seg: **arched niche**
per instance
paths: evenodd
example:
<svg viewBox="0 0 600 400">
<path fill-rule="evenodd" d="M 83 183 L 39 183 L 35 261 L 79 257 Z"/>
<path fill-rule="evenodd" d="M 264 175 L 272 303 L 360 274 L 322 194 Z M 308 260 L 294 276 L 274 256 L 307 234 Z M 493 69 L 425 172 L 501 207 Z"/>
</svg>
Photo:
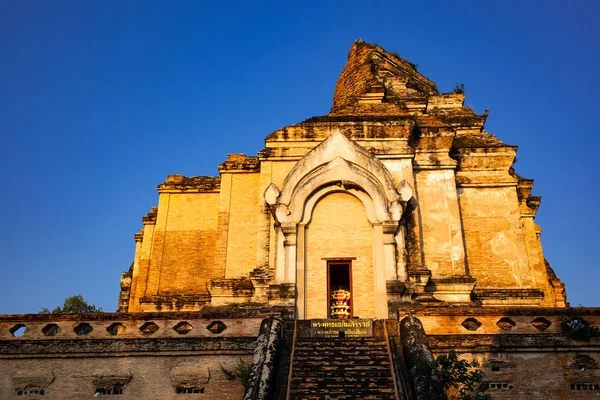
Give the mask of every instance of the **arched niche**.
<svg viewBox="0 0 600 400">
<path fill-rule="evenodd" d="M 302 218 L 299 222 L 300 224 L 309 225 L 311 220 L 314 209 L 319 200 L 332 193 L 347 193 L 358 199 L 363 205 L 367 214 L 367 218 L 371 224 L 376 224 L 380 223 L 376 215 L 374 202 L 367 193 L 353 186 L 349 187 L 342 183 L 336 183 L 334 184 L 326 185 L 315 191 L 307 198 L 303 212 Z"/>
<path fill-rule="evenodd" d="M 276 270 L 275 279 L 276 283 L 295 283 L 297 294 L 296 302 L 298 319 L 306 318 L 306 278 L 305 271 L 306 249 L 305 244 L 307 224 L 311 221 L 313 210 L 319 200 L 332 193 L 346 193 L 358 199 L 363 205 L 372 230 L 374 283 L 374 291 L 377 301 L 375 314 L 369 317 L 387 318 L 386 280 L 404 279 L 406 271 L 399 270 L 398 253 L 403 251 L 403 240 L 397 240 L 397 234 L 402 212 L 402 206 L 408 199 L 403 198 L 409 193 L 404 186 L 400 192 L 394 188 L 393 181 L 387 169 L 376 157 L 338 132 L 333 134 L 299 161 L 286 178 L 281 191 L 272 183 L 265 192 L 265 199 L 272 208 L 277 225 Z"/>
</svg>

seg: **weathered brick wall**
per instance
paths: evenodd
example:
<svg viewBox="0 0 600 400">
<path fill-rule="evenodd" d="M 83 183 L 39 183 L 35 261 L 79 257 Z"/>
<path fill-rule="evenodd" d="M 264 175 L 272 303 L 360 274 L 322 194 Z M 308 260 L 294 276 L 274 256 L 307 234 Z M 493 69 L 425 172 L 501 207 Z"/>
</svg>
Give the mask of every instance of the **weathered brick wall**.
<svg viewBox="0 0 600 400">
<path fill-rule="evenodd" d="M 489 382 L 491 387 L 489 392 L 494 400 L 509 399 L 513 400 L 572 399 L 585 399 L 600 398 L 600 337 L 591 337 L 587 340 L 571 340 L 561 329 L 561 319 L 569 318 L 574 315 L 565 309 L 535 308 L 505 308 L 489 307 L 477 309 L 464 307 L 453 309 L 410 310 L 410 314 L 418 318 L 422 323 L 434 356 L 446 354 L 451 350 L 458 352 L 461 358 L 477 362 L 484 373 L 484 380 Z M 581 309 L 580 313 L 585 320 L 597 326 L 600 321 L 600 309 Z M 408 314 L 406 309 L 401 316 Z"/>
<path fill-rule="evenodd" d="M 285 179 L 292 168 L 296 165 L 296 161 L 276 161 L 278 162 L 273 162 L 272 167 L 271 178 L 271 182 L 275 183 L 278 187 L 282 188 Z"/>
<path fill-rule="evenodd" d="M 231 193 L 232 188 L 233 174 L 229 173 L 221 173 L 221 188 L 219 194 L 220 198 L 219 199 L 217 226 L 217 238 L 214 251 L 215 251 L 215 257 L 214 261 L 216 270 L 218 270 L 220 274 L 216 277 L 224 277 L 225 273 L 227 258 L 227 247 L 228 245 L 230 206 L 232 200 Z"/>
<path fill-rule="evenodd" d="M 135 294 L 136 298 L 154 295 L 197 293 L 206 293 L 206 286 L 212 277 L 218 276 L 218 271 L 214 271 L 214 249 L 216 242 L 217 212 L 219 193 L 161 193 L 158 210 L 156 224 L 152 237 L 143 239 L 152 241 L 149 257 L 149 264 L 145 291 L 142 289 L 144 282 L 138 279 L 138 286 Z"/>
<path fill-rule="evenodd" d="M 462 228 L 453 171 L 447 170 L 421 170 L 416 173 L 416 197 L 419 204 L 425 265 L 432 271 L 432 276 L 449 276 L 465 274 L 464 261 L 464 250 L 462 234 Z"/>
<path fill-rule="evenodd" d="M 476 278 L 478 287 L 535 287 L 530 270 L 524 235 L 520 217 L 516 192 L 514 187 L 503 187 L 497 188 L 490 187 L 486 188 L 461 188 L 460 200 L 467 254 L 468 269 L 471 275 Z"/>
<path fill-rule="evenodd" d="M 102 357 L 91 357 L 87 354 L 47 358 L 43 356 L 25 357 L 17 359 L 0 359 L 0 398 L 4 400 L 30 398 L 40 398 L 52 400 L 93 399 L 98 387 L 113 387 L 112 381 L 124 382 L 122 396 L 108 396 L 109 398 L 158 400 L 197 397 L 212 399 L 238 399 L 243 397 L 244 389 L 239 380 L 229 380 L 220 366 L 233 371 L 240 359 L 250 363 L 252 354 L 243 353 L 232 355 L 222 355 L 216 354 L 208 356 L 197 354 L 155 354 L 147 355 L 141 354 L 124 357 L 120 354 L 102 353 Z M 17 395 L 14 382 L 15 378 L 25 382 L 48 376 L 52 381 L 44 390 L 43 397 Z M 178 386 L 178 380 L 172 378 L 173 371 L 178 369 L 195 370 L 198 374 L 190 374 L 187 380 L 190 384 Z M 204 391 L 204 395 L 176 394 L 177 386 L 182 387 L 199 388 Z"/>
<path fill-rule="evenodd" d="M 113 389 L 115 384 L 122 385 L 123 393 L 117 398 L 130 399 L 170 399 L 187 398 L 185 393 L 177 394 L 177 387 L 203 391 L 202 398 L 236 399 L 242 397 L 243 388 L 239 380 L 231 380 L 223 370 L 234 371 L 241 360 L 247 363 L 251 360 L 261 322 L 267 314 L 256 311 L 238 311 L 234 313 L 225 309 L 212 309 L 208 307 L 199 312 L 157 313 L 108 313 L 48 315 L 0 315 L 0 399 L 34 398 L 55 399 L 80 399 L 93 398 L 97 389 L 108 388 Z M 51 323 L 59 327 L 50 334 L 47 328 Z M 23 392 L 36 390 L 38 395 L 23 395 Z M 79 328 L 84 325 L 88 328 L 84 335 Z M 44 391 L 43 397 L 39 396 L 40 389 Z M 119 329 L 112 329 L 117 323 Z M 147 330 L 149 324 L 155 326 Z"/>
<path fill-rule="evenodd" d="M 247 174 L 236 173 L 232 175 L 231 192 L 231 199 L 229 209 L 229 232 L 228 236 L 225 278 L 247 277 L 249 272 L 256 268 L 257 241 L 259 209 L 259 196 L 262 197 L 259 184 L 260 175 L 255 173 Z"/>
<path fill-rule="evenodd" d="M 134 268 L 132 276 L 132 280 L 129 305 L 129 312 L 137 312 L 142 310 L 138 300 L 146 294 L 146 286 L 149 273 L 150 263 L 150 258 L 155 225 L 154 223 L 148 223 L 143 225 L 143 229 L 141 232 L 141 237 L 138 236 L 139 244 L 136 243 L 136 251 L 134 261 Z"/>
<path fill-rule="evenodd" d="M 169 194 L 170 199 L 167 211 L 167 218 L 165 222 L 164 231 L 157 232 L 156 237 L 164 232 L 164 242 L 161 254 L 157 254 L 156 265 L 160 268 L 159 294 L 168 293 L 195 293 L 199 291 L 204 291 L 210 276 L 214 274 L 213 269 L 215 240 L 216 242 L 217 202 L 219 197 L 217 193 L 199 193 L 185 194 Z M 200 275 L 199 271 L 204 271 Z"/>
<path fill-rule="evenodd" d="M 341 74 L 335 88 L 331 113 L 338 113 L 349 112 L 356 103 L 359 96 L 370 91 L 375 86 L 385 87 L 388 98 L 397 95 L 409 97 L 420 94 L 415 87 L 430 94 L 438 93 L 434 83 L 417 72 L 415 66 L 396 54 L 391 54 L 374 44 L 358 40 L 352 46 L 349 52 L 348 61 Z M 383 104 L 384 108 L 379 104 L 374 107 L 379 113 L 398 114 L 398 107 L 385 107 L 391 104 Z"/>
<path fill-rule="evenodd" d="M 472 352 L 468 349 L 455 349 L 461 353 L 461 358 L 471 361 L 477 361 L 484 374 L 484 379 L 490 383 L 489 393 L 493 400 L 535 400 L 558 399 L 593 399 L 600 398 L 600 371 L 597 366 L 600 358 L 597 352 L 590 349 L 562 349 L 558 351 L 546 348 L 531 347 L 505 352 L 498 350 L 494 351 Z M 448 352 L 435 349 L 444 339 L 432 341 L 434 357 Z M 592 363 L 582 371 L 577 364 L 578 359 Z"/>
<path fill-rule="evenodd" d="M 316 205 L 311 221 L 306 230 L 306 276 L 307 318 L 327 318 L 327 261 L 322 258 L 342 258 L 357 257 L 352 262 L 352 293 L 355 316 L 375 316 L 375 304 L 372 239 L 373 235 L 373 229 L 366 216 L 366 212 L 362 203 L 351 195 L 340 193 L 334 193 L 325 197 Z"/>
<path fill-rule="evenodd" d="M 540 240 L 536 231 L 536 225 L 533 218 L 521 218 L 527 248 L 528 260 L 534 285 L 544 292 L 544 298 L 541 303 L 541 306 L 554 307 L 562 305 L 563 299 L 557 299 L 553 289 L 550 283 L 546 268 Z"/>
<path fill-rule="evenodd" d="M 274 229 L 272 222 L 272 215 L 269 207 L 264 198 L 264 192 L 271 182 L 272 161 L 261 162 L 258 185 L 255 189 L 257 196 L 257 203 L 253 206 L 257 214 L 257 223 L 255 228 L 256 252 L 256 267 L 271 271 L 273 277 L 274 276 L 275 264 L 271 260 L 271 253 L 276 252 L 271 250 L 275 248 L 276 244 L 274 242 L 275 238 Z"/>
</svg>

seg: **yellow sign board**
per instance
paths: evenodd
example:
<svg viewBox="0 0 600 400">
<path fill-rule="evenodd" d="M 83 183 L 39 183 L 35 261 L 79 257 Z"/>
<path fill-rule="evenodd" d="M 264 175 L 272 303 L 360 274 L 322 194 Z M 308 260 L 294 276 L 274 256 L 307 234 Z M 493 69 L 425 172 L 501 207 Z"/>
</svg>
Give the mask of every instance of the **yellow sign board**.
<svg viewBox="0 0 600 400">
<path fill-rule="evenodd" d="M 370 319 L 317 319 L 315 320 L 311 320 L 311 337 L 373 337 L 373 321 Z"/>
</svg>

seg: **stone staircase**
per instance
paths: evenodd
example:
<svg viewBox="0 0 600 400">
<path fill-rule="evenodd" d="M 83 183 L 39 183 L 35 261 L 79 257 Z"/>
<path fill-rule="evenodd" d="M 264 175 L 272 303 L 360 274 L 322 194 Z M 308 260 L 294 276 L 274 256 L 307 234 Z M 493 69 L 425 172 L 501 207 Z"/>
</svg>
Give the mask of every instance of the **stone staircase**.
<svg viewBox="0 0 600 400">
<path fill-rule="evenodd" d="M 292 371 L 288 399 L 398 399 L 394 387 L 393 370 L 391 364 L 385 337 L 343 338 L 316 338 L 296 336 L 294 346 L 292 358 Z"/>
</svg>

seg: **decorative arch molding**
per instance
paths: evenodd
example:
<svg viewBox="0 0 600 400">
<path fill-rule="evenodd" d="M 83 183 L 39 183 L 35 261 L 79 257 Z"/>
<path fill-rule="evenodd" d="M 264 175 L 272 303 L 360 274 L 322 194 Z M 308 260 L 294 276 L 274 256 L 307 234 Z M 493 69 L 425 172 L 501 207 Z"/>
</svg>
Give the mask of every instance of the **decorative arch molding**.
<svg viewBox="0 0 600 400">
<path fill-rule="evenodd" d="M 292 192 L 289 201 L 286 205 L 289 210 L 289 215 L 283 217 L 280 222 L 299 223 L 302 217 L 307 199 L 322 187 L 329 185 L 338 185 L 341 187 L 354 187 L 359 189 L 366 193 L 372 200 L 377 221 L 380 223 L 394 219 L 399 220 L 401 212 L 397 199 L 390 202 L 387 197 L 381 185 L 373 175 L 358 166 L 339 157 L 337 157 L 328 163 L 315 168 L 302 179 L 298 183 Z M 390 211 L 391 204 L 398 204 L 394 209 L 396 219 Z"/>
<path fill-rule="evenodd" d="M 311 221 L 315 206 L 320 200 L 329 195 L 335 193 L 346 193 L 351 195 L 358 199 L 362 203 L 365 208 L 368 220 L 372 224 L 379 224 L 375 211 L 375 206 L 373 200 L 364 191 L 354 188 L 348 188 L 336 185 L 329 185 L 331 186 L 326 186 L 314 192 L 306 201 L 302 218 L 299 223 L 305 225 L 309 225 Z"/>
<path fill-rule="evenodd" d="M 389 172 L 380 160 L 374 157 L 371 153 L 348 138 L 338 129 L 320 144 L 313 149 L 294 166 L 285 179 L 281 193 L 280 200 L 282 203 L 289 204 L 293 192 L 300 182 L 313 170 L 317 167 L 328 163 L 337 158 L 343 159 L 356 165 L 361 167 L 364 171 L 368 171 L 381 185 L 390 202 L 398 199 L 398 193 L 394 185 L 393 180 Z"/>
<path fill-rule="evenodd" d="M 389 171 L 376 157 L 337 131 L 312 150 L 294 166 L 284 181 L 284 186 L 281 192 L 275 184 L 271 183 L 264 193 L 265 200 L 271 206 L 276 222 L 277 243 L 275 281 L 279 284 L 295 284 L 297 317 L 301 319 L 306 318 L 306 292 L 305 253 L 306 227 L 311 221 L 313 211 L 319 200 L 332 193 L 340 192 L 352 195 L 360 201 L 365 208 L 367 217 L 372 227 L 374 287 L 376 298 L 376 308 L 374 317 L 387 318 L 387 300 L 386 281 L 391 280 L 405 279 L 406 273 L 403 259 L 397 255 L 404 253 L 404 240 L 402 230 L 398 229 L 403 212 L 412 197 L 412 188 L 404 180 L 396 190 Z"/>
</svg>

